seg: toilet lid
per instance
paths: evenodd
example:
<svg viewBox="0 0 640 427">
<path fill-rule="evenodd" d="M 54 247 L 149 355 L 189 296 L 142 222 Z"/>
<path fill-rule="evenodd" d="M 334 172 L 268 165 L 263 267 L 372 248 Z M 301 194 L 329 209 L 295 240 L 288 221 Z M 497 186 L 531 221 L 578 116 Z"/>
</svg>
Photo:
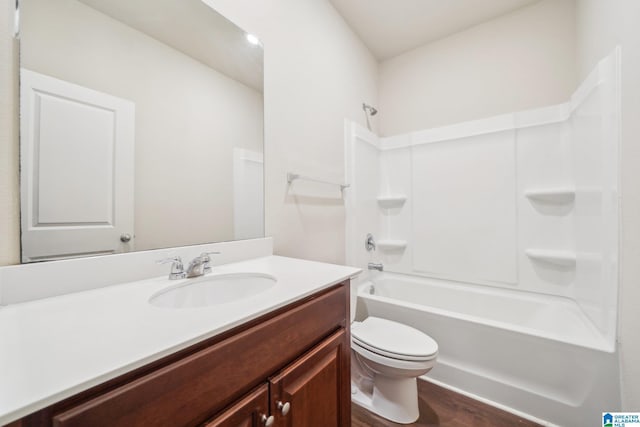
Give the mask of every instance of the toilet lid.
<svg viewBox="0 0 640 427">
<path fill-rule="evenodd" d="M 361 323 L 357 322 L 353 324 L 351 332 L 354 343 L 371 351 L 391 358 L 411 360 L 428 360 L 433 358 L 437 354 L 438 348 L 436 341 L 422 332 L 406 325 L 385 319 L 374 317 L 368 317 Z"/>
</svg>

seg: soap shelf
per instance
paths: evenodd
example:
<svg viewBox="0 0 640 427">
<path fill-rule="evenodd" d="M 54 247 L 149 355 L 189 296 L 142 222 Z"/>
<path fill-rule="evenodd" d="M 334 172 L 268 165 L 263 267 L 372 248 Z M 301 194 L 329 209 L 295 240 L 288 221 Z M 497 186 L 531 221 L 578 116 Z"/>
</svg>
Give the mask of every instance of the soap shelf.
<svg viewBox="0 0 640 427">
<path fill-rule="evenodd" d="M 407 245 L 407 241 L 403 240 L 382 239 L 377 242 L 377 247 L 382 250 L 393 251 L 397 251 L 404 250 Z"/>
<path fill-rule="evenodd" d="M 575 198 L 575 189 L 567 187 L 559 187 L 557 188 L 544 188 L 528 190 L 524 192 L 525 196 L 531 200 L 553 203 L 571 203 Z"/>
<path fill-rule="evenodd" d="M 381 196 L 377 197 L 377 201 L 379 205 L 383 208 L 387 208 L 400 207 L 406 202 L 408 196 L 401 194 L 395 195 L 389 195 Z"/>
<path fill-rule="evenodd" d="M 560 250 L 532 249 L 526 249 L 525 254 L 531 259 L 557 265 L 563 267 L 575 267 L 576 261 L 576 256 L 575 252 Z"/>
</svg>

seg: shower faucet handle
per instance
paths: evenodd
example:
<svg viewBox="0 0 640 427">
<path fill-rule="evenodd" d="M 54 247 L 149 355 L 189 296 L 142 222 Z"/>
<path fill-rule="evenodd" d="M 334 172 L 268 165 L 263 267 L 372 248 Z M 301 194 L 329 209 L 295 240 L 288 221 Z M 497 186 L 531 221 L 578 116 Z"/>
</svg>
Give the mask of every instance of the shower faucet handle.
<svg viewBox="0 0 640 427">
<path fill-rule="evenodd" d="M 371 233 L 368 233 L 366 237 L 365 246 L 365 247 L 368 252 L 375 251 L 376 249 L 375 239 Z"/>
</svg>

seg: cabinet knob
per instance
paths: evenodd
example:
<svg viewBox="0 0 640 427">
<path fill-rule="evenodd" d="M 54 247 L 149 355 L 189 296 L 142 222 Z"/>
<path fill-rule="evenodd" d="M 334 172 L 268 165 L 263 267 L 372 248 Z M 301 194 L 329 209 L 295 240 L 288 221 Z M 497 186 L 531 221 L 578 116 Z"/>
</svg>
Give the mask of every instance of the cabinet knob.
<svg viewBox="0 0 640 427">
<path fill-rule="evenodd" d="M 267 415 L 263 414 L 260 419 L 261 419 L 261 421 L 265 427 L 271 427 L 274 423 L 275 419 L 273 415 L 267 417 Z"/>
<path fill-rule="evenodd" d="M 122 233 L 120 237 L 121 242 L 126 243 L 128 243 L 130 240 L 131 242 L 132 237 L 129 233 Z"/>
<path fill-rule="evenodd" d="M 290 409 L 290 403 L 288 402 L 282 403 L 284 402 L 278 401 L 277 400 L 276 405 L 278 410 L 280 410 L 280 411 L 283 416 L 285 416 L 289 413 Z"/>
</svg>

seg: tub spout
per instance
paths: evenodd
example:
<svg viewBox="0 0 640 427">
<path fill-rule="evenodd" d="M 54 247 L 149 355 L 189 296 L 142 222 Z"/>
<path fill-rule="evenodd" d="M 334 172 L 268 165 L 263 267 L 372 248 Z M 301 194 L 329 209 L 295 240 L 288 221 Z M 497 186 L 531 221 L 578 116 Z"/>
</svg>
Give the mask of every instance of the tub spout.
<svg viewBox="0 0 640 427">
<path fill-rule="evenodd" d="M 368 263 L 368 269 L 371 270 L 383 271 L 384 267 L 382 263 Z"/>
</svg>

